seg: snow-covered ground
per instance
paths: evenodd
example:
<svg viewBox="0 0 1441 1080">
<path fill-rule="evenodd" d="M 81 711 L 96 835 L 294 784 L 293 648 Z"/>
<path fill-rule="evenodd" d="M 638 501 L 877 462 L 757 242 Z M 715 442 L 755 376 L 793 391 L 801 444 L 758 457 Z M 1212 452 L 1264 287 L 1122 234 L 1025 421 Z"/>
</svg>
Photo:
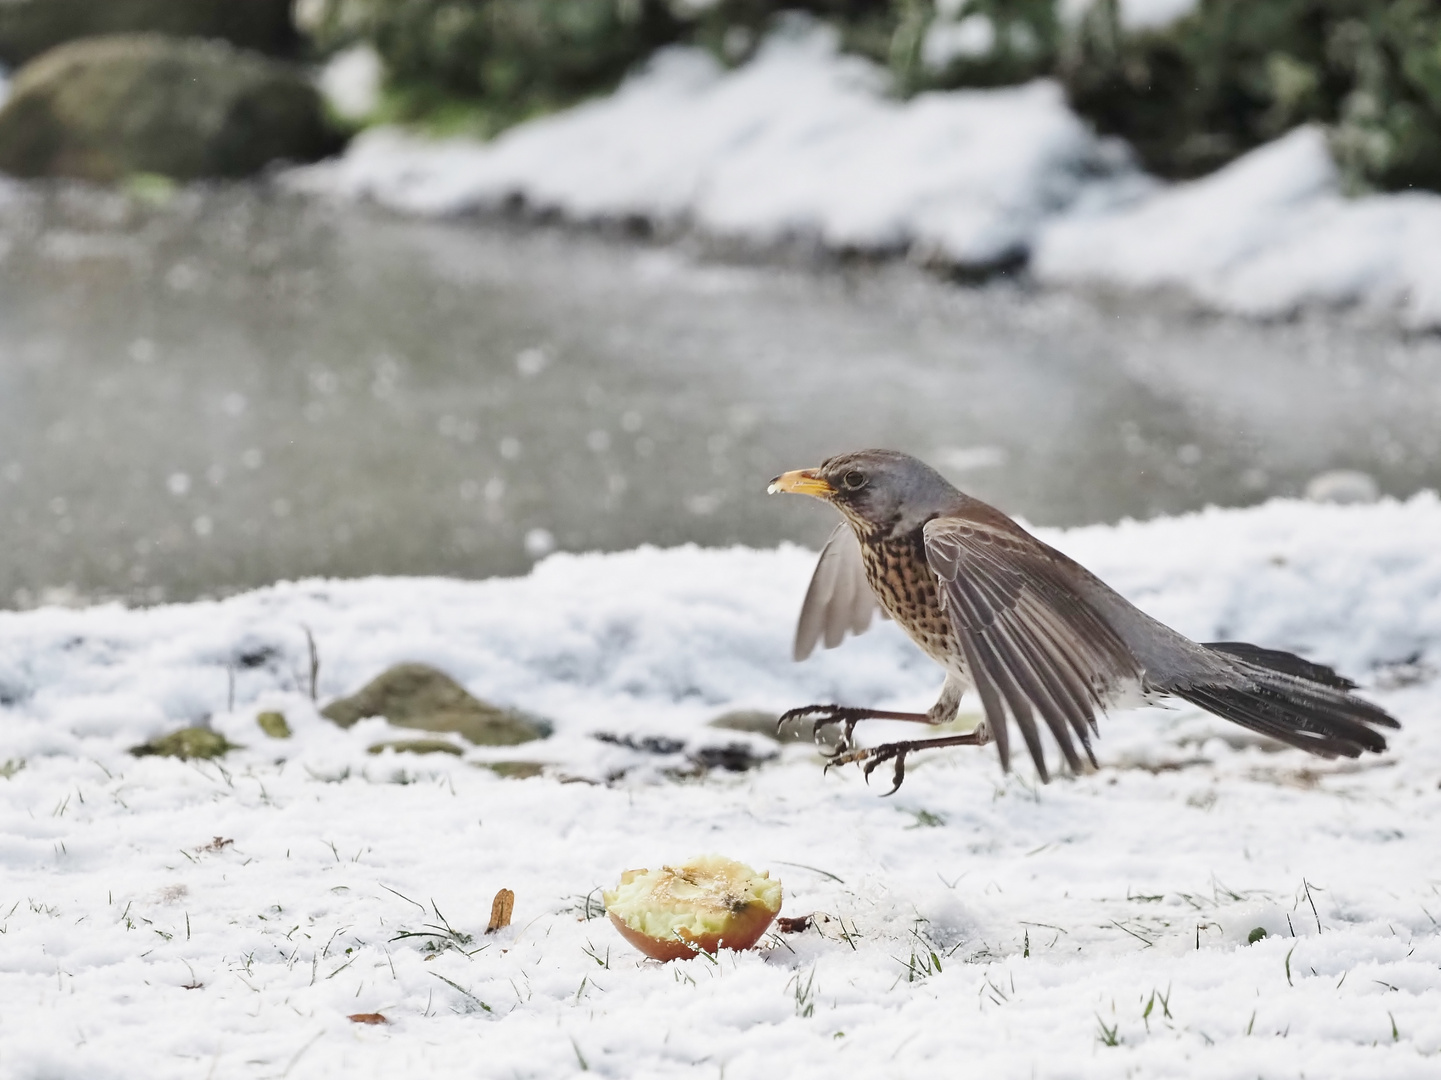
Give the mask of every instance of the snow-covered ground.
<svg viewBox="0 0 1441 1080">
<path fill-rule="evenodd" d="M 520 126 L 488 144 L 466 139 L 434 141 L 385 127 L 362 134 L 342 159 L 288 173 L 286 183 L 304 190 L 366 199 L 409 213 L 446 215 L 516 202 L 575 221 L 640 219 L 764 245 L 798 238 L 838 248 L 909 252 L 918 257 L 980 267 L 1030 257 L 1039 279 L 1055 285 L 1181 290 L 1216 309 L 1255 316 L 1283 315 L 1308 305 L 1361 305 L 1418 329 L 1441 327 L 1441 198 L 1428 192 L 1346 199 L 1320 130 L 1300 129 L 1197 182 L 1167 187 L 1137 171 L 1119 143 L 1098 139 L 1066 106 L 1059 86 L 1045 81 L 1015 88 L 925 94 L 905 103 L 887 97 L 883 73 L 863 60 L 838 54 L 834 34 L 798 23 L 768 41 L 753 62 L 727 73 L 701 50 L 667 50 L 611 96 Z M 1148 26 L 1183 14 L 1189 3 L 1149 0 L 1124 6 L 1129 23 Z"/>
<path fill-rule="evenodd" d="M 1435 1077 L 1441 1053 L 1441 691 L 1441 501 L 1429 495 L 1358 508 L 1287 503 L 1046 535 L 1158 616 L 1203 639 L 1236 638 L 1298 649 L 1358 677 L 1404 724 L 1387 755 L 1337 764 L 1274 749 L 1190 709 L 1119 714 L 1103 721 L 1099 773 L 1038 788 L 1027 774 L 1003 777 L 991 751 L 955 751 L 917 760 L 899 794 L 884 800 L 851 769 L 824 775 L 814 750 L 795 744 L 757 771 L 677 781 L 662 772 L 678 759 L 646 756 L 590 737 L 598 731 L 723 742 L 703 721 L 728 707 L 782 708 L 815 700 L 929 705 L 937 674 L 889 623 L 799 666 L 787 660 L 790 631 L 814 556 L 804 550 L 653 550 L 547 558 L 525 579 L 312 581 L 279 586 L 212 604 L 0 613 L 0 1077 L 461 1076 L 924 1076 L 1069 1077 Z M 826 913 L 820 929 L 773 939 L 764 951 L 664 965 L 642 961 L 588 905 L 624 870 L 710 851 L 745 860 L 783 879 L 786 915 Z M 557 733 L 544 743 L 451 756 L 366 755 L 387 726 L 372 720 L 344 732 L 318 717 L 306 693 L 304 626 L 317 639 L 322 698 L 352 691 L 392 661 L 421 660 L 449 670 L 478 695 L 552 717 Z M 243 747 L 215 764 L 129 756 L 139 741 L 203 716 Z M 515 927 L 486 938 L 491 897 L 501 886 L 515 890 Z M 546 761 L 546 776 L 506 781 L 476 764 L 497 759 Z M 408 933 L 446 926 L 472 941 L 432 956 Z M 259 708 L 283 708 L 296 735 L 273 741 L 254 725 Z M 390 1022 L 366 1027 L 346 1017 L 374 1011 Z"/>
</svg>

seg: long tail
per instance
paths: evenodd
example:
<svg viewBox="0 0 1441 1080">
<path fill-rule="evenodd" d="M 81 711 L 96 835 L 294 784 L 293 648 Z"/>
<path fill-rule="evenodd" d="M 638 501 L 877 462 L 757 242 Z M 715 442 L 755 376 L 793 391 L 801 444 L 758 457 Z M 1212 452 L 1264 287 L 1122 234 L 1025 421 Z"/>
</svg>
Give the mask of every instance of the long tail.
<svg viewBox="0 0 1441 1080">
<path fill-rule="evenodd" d="M 1172 686 L 1171 692 L 1214 714 L 1298 748 L 1325 757 L 1357 757 L 1364 751 L 1383 752 L 1388 744 L 1376 727 L 1399 729 L 1399 723 L 1384 710 L 1349 693 L 1357 685 L 1331 669 L 1288 653 L 1237 642 L 1208 643 L 1205 647 L 1225 655 L 1244 677 L 1245 684 Z"/>
</svg>

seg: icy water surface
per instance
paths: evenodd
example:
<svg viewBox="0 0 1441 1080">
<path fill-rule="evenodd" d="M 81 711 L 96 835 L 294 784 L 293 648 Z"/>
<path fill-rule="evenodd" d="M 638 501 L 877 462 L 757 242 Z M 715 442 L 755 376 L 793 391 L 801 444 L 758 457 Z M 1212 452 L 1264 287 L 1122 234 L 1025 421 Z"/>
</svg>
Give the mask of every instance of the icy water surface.
<svg viewBox="0 0 1441 1080">
<path fill-rule="evenodd" d="M 809 501 L 766 498 L 765 483 L 775 473 L 860 445 L 897 446 L 930 459 L 970 491 L 1040 524 L 1106 521 L 1295 493 L 1320 470 L 1363 468 L 1393 495 L 1441 485 L 1441 345 L 1327 319 L 1261 326 L 1027 292 L 1012 285 L 958 288 L 904 266 L 804 268 L 722 262 L 688 249 L 515 224 L 413 222 L 238 189 L 182 193 L 157 206 L 124 196 L 59 190 L 10 193 L 0 213 L 0 607 L 68 596 L 174 600 L 306 575 L 451 574 L 471 577 L 522 571 L 545 550 L 822 540 L 832 515 Z"/>
</svg>

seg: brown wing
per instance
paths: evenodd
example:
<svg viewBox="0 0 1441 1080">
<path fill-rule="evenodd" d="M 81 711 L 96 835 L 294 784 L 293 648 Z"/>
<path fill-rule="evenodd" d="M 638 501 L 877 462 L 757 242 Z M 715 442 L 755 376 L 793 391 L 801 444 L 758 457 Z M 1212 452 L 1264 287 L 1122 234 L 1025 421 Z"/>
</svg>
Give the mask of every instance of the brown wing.
<svg viewBox="0 0 1441 1080">
<path fill-rule="evenodd" d="M 804 660 L 822 638 L 827 649 L 840 644 L 847 632 L 859 634 L 868 628 L 877 603 L 866 577 L 860 544 L 850 526 L 844 522 L 833 531 L 822 550 L 803 604 L 797 627 L 793 652 L 796 661 Z"/>
<path fill-rule="evenodd" d="M 1049 777 L 1035 715 L 1048 726 L 1073 772 L 1083 768 L 1070 736 L 1073 731 L 1094 766 L 1089 736 L 1112 688 L 1142 674 L 1135 658 L 1097 612 L 1087 604 L 1068 579 L 1084 571 L 986 506 L 974 513 L 935 518 L 924 527 L 927 558 L 940 583 L 942 603 L 955 629 L 1004 767 L 1009 769 L 1010 749 L 1007 710 L 1019 728 L 1043 781 Z"/>
</svg>

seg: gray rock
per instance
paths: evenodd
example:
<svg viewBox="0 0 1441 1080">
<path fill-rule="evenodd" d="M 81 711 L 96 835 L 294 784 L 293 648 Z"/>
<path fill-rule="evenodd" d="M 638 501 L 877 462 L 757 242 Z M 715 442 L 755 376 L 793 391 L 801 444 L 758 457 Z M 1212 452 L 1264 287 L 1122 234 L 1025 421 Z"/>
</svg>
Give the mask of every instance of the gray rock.
<svg viewBox="0 0 1441 1080">
<path fill-rule="evenodd" d="M 107 182 L 135 173 L 155 173 L 181 180 L 249 175 L 274 160 L 311 161 L 337 149 L 338 139 L 328 127 L 319 94 L 296 68 L 219 42 L 146 34 L 85 39 L 61 46 L 35 59 L 16 74 L 8 101 L 0 111 L 0 170 L 25 177 L 64 176 Z"/>
<path fill-rule="evenodd" d="M 407 663 L 389 668 L 354 695 L 334 701 L 321 710 L 321 714 L 346 729 L 366 717 L 383 717 L 394 726 L 439 733 L 457 733 L 475 745 L 514 745 L 546 737 L 550 733 L 544 722 L 515 711 L 494 706 L 476 699 L 447 674 L 423 664 Z"/>
<path fill-rule="evenodd" d="M 240 47 L 278 55 L 292 55 L 299 41 L 291 20 L 291 0 L 3 0 L 0 4 L 0 62 L 15 67 L 53 47 L 78 38 L 112 34 L 153 32 L 162 34 L 223 39 Z"/>
<path fill-rule="evenodd" d="M 221 756 L 238 747 L 219 733 L 202 726 L 192 726 L 159 736 L 131 749 L 130 753 L 136 756 L 170 756 L 184 760 L 197 759 L 210 759 Z"/>
</svg>

